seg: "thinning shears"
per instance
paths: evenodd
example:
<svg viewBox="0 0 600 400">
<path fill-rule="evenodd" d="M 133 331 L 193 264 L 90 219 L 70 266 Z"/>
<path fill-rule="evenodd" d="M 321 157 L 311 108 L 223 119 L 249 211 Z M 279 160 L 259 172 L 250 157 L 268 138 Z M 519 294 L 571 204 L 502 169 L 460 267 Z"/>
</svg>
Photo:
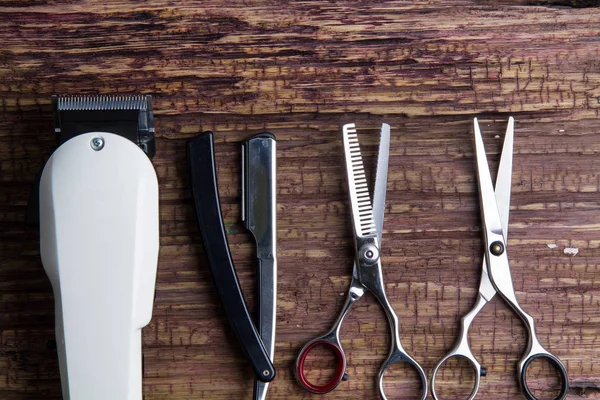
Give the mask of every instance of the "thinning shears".
<svg viewBox="0 0 600 400">
<path fill-rule="evenodd" d="M 557 400 L 565 399 L 568 391 L 568 378 L 566 369 L 559 359 L 544 349 L 536 337 L 534 319 L 519 306 L 513 286 L 510 268 L 506 250 L 511 190 L 512 160 L 513 151 L 514 121 L 512 117 L 509 119 L 496 181 L 495 191 L 493 186 L 482 137 L 477 119 L 474 120 L 474 131 L 479 193 L 485 249 L 478 297 L 472 310 L 462 318 L 459 338 L 450 353 L 440 360 L 433 371 L 431 382 L 431 392 L 435 400 L 440 399 L 436 392 L 435 380 L 440 367 L 450 358 L 461 357 L 469 361 L 475 372 L 475 383 L 468 400 L 474 399 L 479 389 L 480 377 L 486 375 L 486 371 L 472 354 L 468 340 L 468 330 L 475 317 L 492 298 L 498 293 L 518 315 L 525 324 L 528 334 L 528 343 L 525 353 L 518 364 L 518 380 L 524 396 L 529 400 L 536 400 L 527 383 L 527 369 L 535 359 L 546 359 L 556 367 L 560 375 L 561 387 Z"/>
<path fill-rule="evenodd" d="M 341 325 L 352 306 L 367 291 L 371 291 L 383 307 L 391 329 L 391 349 L 378 374 L 378 386 L 380 398 L 386 400 L 383 385 L 383 375 L 388 368 L 397 363 L 406 363 L 412 365 L 417 371 L 421 379 L 422 387 L 422 400 L 427 398 L 427 378 L 422 368 L 403 348 L 400 341 L 398 318 L 386 296 L 380 254 L 387 180 L 390 140 L 390 126 L 383 123 L 381 131 L 373 203 L 371 202 L 355 125 L 351 123 L 343 126 L 343 139 L 345 154 L 346 168 L 354 231 L 355 259 L 351 283 L 347 298 L 341 312 L 330 331 L 324 335 L 309 342 L 301 349 L 296 362 L 296 378 L 301 386 L 312 393 L 323 394 L 335 389 L 341 381 L 345 380 L 346 358 L 341 345 L 340 332 Z M 338 362 L 335 374 L 329 382 L 323 385 L 316 385 L 309 382 L 304 371 L 306 358 L 310 351 L 318 346 L 323 346 L 332 349 Z"/>
</svg>

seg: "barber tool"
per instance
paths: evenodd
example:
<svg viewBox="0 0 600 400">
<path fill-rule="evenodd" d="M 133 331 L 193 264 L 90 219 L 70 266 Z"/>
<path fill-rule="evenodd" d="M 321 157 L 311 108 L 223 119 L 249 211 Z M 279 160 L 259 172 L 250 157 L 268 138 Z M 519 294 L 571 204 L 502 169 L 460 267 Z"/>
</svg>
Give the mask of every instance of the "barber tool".
<svg viewBox="0 0 600 400">
<path fill-rule="evenodd" d="M 346 371 L 346 358 L 341 345 L 340 332 L 341 325 L 353 304 L 367 291 L 371 291 L 384 308 L 391 330 L 391 349 L 378 374 L 378 386 L 380 398 L 386 400 L 383 385 L 383 375 L 388 368 L 397 363 L 407 363 L 416 369 L 421 379 L 423 391 L 422 400 L 427 397 L 427 378 L 422 368 L 403 348 L 400 341 L 398 318 L 386 296 L 380 254 L 380 250 L 384 216 L 390 140 L 390 127 L 386 124 L 382 124 L 373 205 L 371 202 L 355 126 L 352 122 L 343 126 L 343 140 L 352 219 L 354 229 L 355 259 L 351 283 L 347 298 L 340 314 L 329 332 L 307 343 L 301 350 L 296 361 L 295 369 L 297 381 L 305 390 L 318 394 L 324 394 L 336 388 L 341 381 L 347 379 Z M 335 374 L 329 382 L 323 385 L 317 385 L 309 382 L 305 374 L 305 364 L 308 353 L 318 346 L 323 346 L 334 351 L 338 364 Z"/>
<path fill-rule="evenodd" d="M 276 252 L 276 142 L 274 135 L 267 133 L 261 133 L 248 138 L 242 145 L 242 219 L 247 230 L 251 232 L 256 242 L 257 261 L 258 265 L 257 280 L 257 323 L 260 336 L 271 361 L 273 361 L 275 346 L 277 269 Z M 269 383 L 256 379 L 254 387 L 254 400 L 265 400 Z"/>
<path fill-rule="evenodd" d="M 149 157 L 154 156 L 154 128 L 151 96 L 102 96 L 54 97 L 52 101 L 56 133 L 59 145 L 46 164 L 41 177 L 39 189 L 39 211 L 41 254 L 43 265 L 52 285 L 55 299 L 56 333 L 63 396 L 64 400 L 142 400 L 142 346 L 141 329 L 149 323 L 153 305 L 159 246 L 158 184 L 156 174 Z"/>
<path fill-rule="evenodd" d="M 500 161 L 495 190 L 492 181 L 479 126 L 477 119 L 474 120 L 474 130 L 479 194 L 485 250 L 478 297 L 472 310 L 461 319 L 461 333 L 455 345 L 448 355 L 441 359 L 433 370 L 431 386 L 434 399 L 440 399 L 435 390 L 435 378 L 442 364 L 454 357 L 461 357 L 467 360 L 475 371 L 475 383 L 468 400 L 474 399 L 479 389 L 480 377 L 486 375 L 486 371 L 472 354 L 468 340 L 468 330 L 473 320 L 488 302 L 498 293 L 524 322 L 528 333 L 528 343 L 525 353 L 517 367 L 518 379 L 522 392 L 528 400 L 537 400 L 527 385 L 527 370 L 533 360 L 545 359 L 555 365 L 560 373 L 561 383 L 560 393 L 555 399 L 564 399 L 568 391 L 568 381 L 567 372 L 560 360 L 542 347 L 536 336 L 533 318 L 519 306 L 513 286 L 506 248 L 511 190 L 511 184 L 514 126 L 514 121 L 512 116 L 509 120 Z"/>
<path fill-rule="evenodd" d="M 275 370 L 272 363 L 274 347 L 276 279 L 275 238 L 275 138 L 269 134 L 261 134 L 248 139 L 243 146 L 243 219 L 246 226 L 253 234 L 257 242 L 258 278 L 259 293 L 258 298 L 258 331 L 250 317 L 233 264 L 222 219 L 218 189 L 214 149 L 213 136 L 212 132 L 205 132 L 188 141 L 187 146 L 188 163 L 190 167 L 191 185 L 199 228 L 203 241 L 204 248 L 220 298 L 231 326 L 256 376 L 254 399 L 265 399 L 268 383 L 275 378 Z"/>
</svg>

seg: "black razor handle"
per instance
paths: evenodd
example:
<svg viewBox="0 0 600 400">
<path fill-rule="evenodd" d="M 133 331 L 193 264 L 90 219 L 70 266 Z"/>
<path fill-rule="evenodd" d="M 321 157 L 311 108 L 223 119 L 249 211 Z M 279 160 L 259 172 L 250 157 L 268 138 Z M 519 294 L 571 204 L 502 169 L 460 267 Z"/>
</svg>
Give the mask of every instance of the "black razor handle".
<svg viewBox="0 0 600 400">
<path fill-rule="evenodd" d="M 212 132 L 205 132 L 187 141 L 187 158 L 190 169 L 191 185 L 199 228 L 203 241 L 204 248 L 221 301 L 230 324 L 239 342 L 255 373 L 257 379 L 264 382 L 271 382 L 275 376 L 275 369 L 247 309 L 231 256 L 221 214 L 218 190 L 213 137 Z"/>
</svg>

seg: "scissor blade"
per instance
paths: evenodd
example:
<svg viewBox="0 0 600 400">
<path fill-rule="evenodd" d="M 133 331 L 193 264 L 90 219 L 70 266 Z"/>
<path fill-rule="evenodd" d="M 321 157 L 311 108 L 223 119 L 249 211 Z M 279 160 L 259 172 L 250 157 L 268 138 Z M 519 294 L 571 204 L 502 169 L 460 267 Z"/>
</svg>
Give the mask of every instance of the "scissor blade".
<svg viewBox="0 0 600 400">
<path fill-rule="evenodd" d="M 345 154 L 347 177 L 354 229 L 356 237 L 361 237 L 370 236 L 376 234 L 376 228 L 374 219 L 372 206 L 359 144 L 354 123 L 343 125 L 343 139 Z"/>
<path fill-rule="evenodd" d="M 498 211 L 498 207 L 495 195 L 488 163 L 482 138 L 477 118 L 474 118 L 474 131 L 478 181 L 481 213 L 483 225 L 486 231 L 490 231 L 499 235 L 503 234 L 501 219 Z"/>
<path fill-rule="evenodd" d="M 376 175 L 373 199 L 373 209 L 374 219 L 380 246 L 381 244 L 382 234 L 384 218 L 384 214 L 386 194 L 388 175 L 388 171 L 390 144 L 390 125 L 383 123 L 381 129 L 380 140 Z"/>
<path fill-rule="evenodd" d="M 508 229 L 510 202 L 512 183 L 512 167 L 513 153 L 514 131 L 514 120 L 512 116 L 509 119 L 503 146 L 498 172 L 496 179 L 496 187 L 495 191 L 498 210 L 500 216 L 502 229 L 505 241 L 508 240 Z"/>
</svg>

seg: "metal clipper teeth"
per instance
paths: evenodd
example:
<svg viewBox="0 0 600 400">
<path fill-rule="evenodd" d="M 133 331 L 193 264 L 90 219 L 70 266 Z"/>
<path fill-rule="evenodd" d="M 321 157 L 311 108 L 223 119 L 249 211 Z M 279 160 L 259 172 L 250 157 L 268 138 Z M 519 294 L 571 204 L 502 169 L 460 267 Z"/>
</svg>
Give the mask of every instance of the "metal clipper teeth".
<svg viewBox="0 0 600 400">
<path fill-rule="evenodd" d="M 102 95 L 100 96 L 72 96 L 58 97 L 57 107 L 59 111 L 91 111 L 114 110 L 146 110 L 149 106 L 148 96 L 137 95 L 131 96 L 116 96 Z"/>
<path fill-rule="evenodd" d="M 140 147 L 149 157 L 153 157 L 155 153 L 155 144 L 153 114 L 152 109 L 152 97 L 148 95 L 102 95 L 96 96 L 80 95 L 52 96 L 52 102 L 54 114 L 55 131 L 59 145 L 80 134 L 91 132 L 108 132 L 120 135 L 130 140 Z"/>
</svg>

